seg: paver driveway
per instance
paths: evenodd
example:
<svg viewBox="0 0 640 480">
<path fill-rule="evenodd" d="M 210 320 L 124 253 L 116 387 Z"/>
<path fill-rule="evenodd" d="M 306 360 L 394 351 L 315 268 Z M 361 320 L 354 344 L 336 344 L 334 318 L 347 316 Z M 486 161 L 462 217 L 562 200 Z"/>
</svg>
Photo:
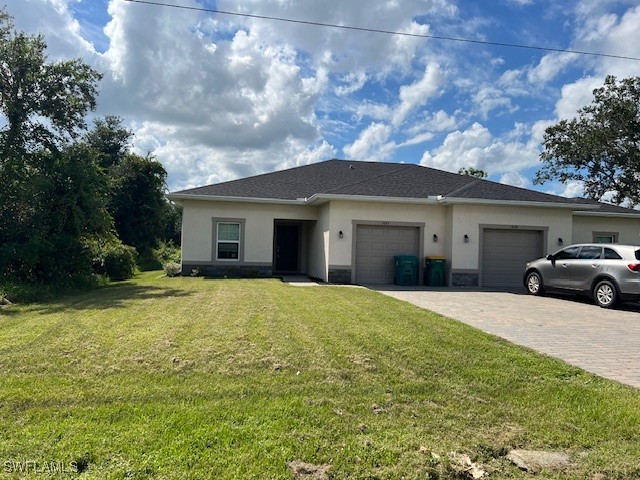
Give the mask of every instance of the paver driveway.
<svg viewBox="0 0 640 480">
<path fill-rule="evenodd" d="M 594 373 L 640 389 L 640 304 L 625 304 L 619 310 L 608 310 L 600 308 L 583 299 L 556 296 L 536 297 L 517 292 L 485 291 L 474 291 L 444 288 L 432 289 L 417 287 L 398 287 L 385 285 L 373 287 L 380 292 L 463 322 L 513 342 L 555 357 Z"/>
</svg>

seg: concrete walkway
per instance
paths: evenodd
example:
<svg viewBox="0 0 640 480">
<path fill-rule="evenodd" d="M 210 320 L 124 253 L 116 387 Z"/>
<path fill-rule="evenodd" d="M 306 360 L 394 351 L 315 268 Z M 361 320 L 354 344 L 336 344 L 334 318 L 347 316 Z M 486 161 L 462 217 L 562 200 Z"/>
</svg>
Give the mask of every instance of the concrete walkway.
<svg viewBox="0 0 640 480">
<path fill-rule="evenodd" d="M 640 389 L 640 304 L 626 304 L 617 310 L 606 310 L 593 305 L 586 299 L 574 299 L 570 297 L 535 297 L 518 292 L 486 291 L 443 288 L 371 286 L 377 291 L 468 324 L 518 344 L 558 358 L 598 375 L 635 387 Z"/>
</svg>

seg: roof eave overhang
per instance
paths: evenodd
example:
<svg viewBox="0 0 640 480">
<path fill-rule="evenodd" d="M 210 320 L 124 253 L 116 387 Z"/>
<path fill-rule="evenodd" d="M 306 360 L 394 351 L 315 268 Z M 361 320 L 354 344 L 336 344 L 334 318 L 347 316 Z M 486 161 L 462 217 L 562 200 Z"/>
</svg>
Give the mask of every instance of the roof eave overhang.
<svg viewBox="0 0 640 480">
<path fill-rule="evenodd" d="M 182 205 L 184 201 L 200 201 L 223 202 L 253 203 L 274 204 L 299 205 L 305 205 L 305 199 L 288 199 L 266 198 L 246 197 L 224 196 L 207 195 L 170 193 L 165 196 L 170 200 L 180 205 Z"/>
<path fill-rule="evenodd" d="M 170 200 L 180 205 L 185 201 L 233 202 L 242 203 L 253 203 L 307 206 L 316 206 L 332 201 L 353 201 L 373 203 L 380 203 L 448 205 L 509 206 L 545 208 L 559 208 L 571 210 L 577 215 L 610 216 L 640 218 L 640 214 L 619 214 L 593 211 L 599 209 L 598 205 L 551 202 L 517 201 L 432 196 L 419 198 L 413 197 L 394 197 L 336 194 L 315 194 L 308 198 L 288 199 L 248 197 L 170 193 L 165 196 Z"/>
<path fill-rule="evenodd" d="M 576 211 L 572 213 L 576 216 L 603 217 L 614 218 L 619 218 L 640 219 L 640 211 L 636 214 L 628 213 L 608 212 L 596 211 Z"/>
<path fill-rule="evenodd" d="M 445 205 L 457 205 L 500 206 L 530 207 L 539 208 L 558 208 L 576 211 L 577 210 L 594 210 L 600 207 L 596 205 L 555 202 L 529 201 L 501 200 L 467 198 L 445 197 L 438 197 L 438 203 Z"/>
</svg>

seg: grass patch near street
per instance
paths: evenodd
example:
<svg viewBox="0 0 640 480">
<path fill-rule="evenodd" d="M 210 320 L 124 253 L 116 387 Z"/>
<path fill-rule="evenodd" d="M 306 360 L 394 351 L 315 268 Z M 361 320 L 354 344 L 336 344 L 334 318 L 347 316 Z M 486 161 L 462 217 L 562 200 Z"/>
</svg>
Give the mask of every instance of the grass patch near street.
<svg viewBox="0 0 640 480">
<path fill-rule="evenodd" d="M 158 272 L 147 272 L 129 281 L 44 303 L 13 306 L 0 312 L 0 476 L 23 477 L 14 467 L 31 463 L 33 477 L 122 478 L 291 479 L 287 464 L 295 460 L 329 466 L 327 478 L 460 478 L 449 463 L 447 452 L 457 451 L 486 466 L 491 478 L 520 478 L 525 475 L 503 457 L 512 448 L 542 449 L 570 454 L 574 465 L 561 472 L 542 472 L 536 478 L 583 479 L 600 472 L 608 479 L 640 478 L 640 392 L 516 346 L 465 325 L 365 289 L 333 287 L 296 288 L 274 280 L 212 280 L 200 278 L 165 278 Z M 44 466 L 71 464 L 81 473 L 50 473 Z"/>
</svg>

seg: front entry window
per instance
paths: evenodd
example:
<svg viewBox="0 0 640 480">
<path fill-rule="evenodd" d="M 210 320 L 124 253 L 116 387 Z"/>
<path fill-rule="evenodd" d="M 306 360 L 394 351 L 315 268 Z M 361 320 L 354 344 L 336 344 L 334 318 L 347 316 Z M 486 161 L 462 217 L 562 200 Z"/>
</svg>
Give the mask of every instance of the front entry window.
<svg viewBox="0 0 640 480">
<path fill-rule="evenodd" d="M 616 233 L 604 232 L 596 232 L 593 234 L 594 242 L 595 243 L 617 243 L 617 235 Z"/>
<path fill-rule="evenodd" d="M 240 223 L 220 222 L 217 225 L 217 236 L 216 243 L 217 259 L 220 260 L 239 260 L 240 240 Z"/>
</svg>

